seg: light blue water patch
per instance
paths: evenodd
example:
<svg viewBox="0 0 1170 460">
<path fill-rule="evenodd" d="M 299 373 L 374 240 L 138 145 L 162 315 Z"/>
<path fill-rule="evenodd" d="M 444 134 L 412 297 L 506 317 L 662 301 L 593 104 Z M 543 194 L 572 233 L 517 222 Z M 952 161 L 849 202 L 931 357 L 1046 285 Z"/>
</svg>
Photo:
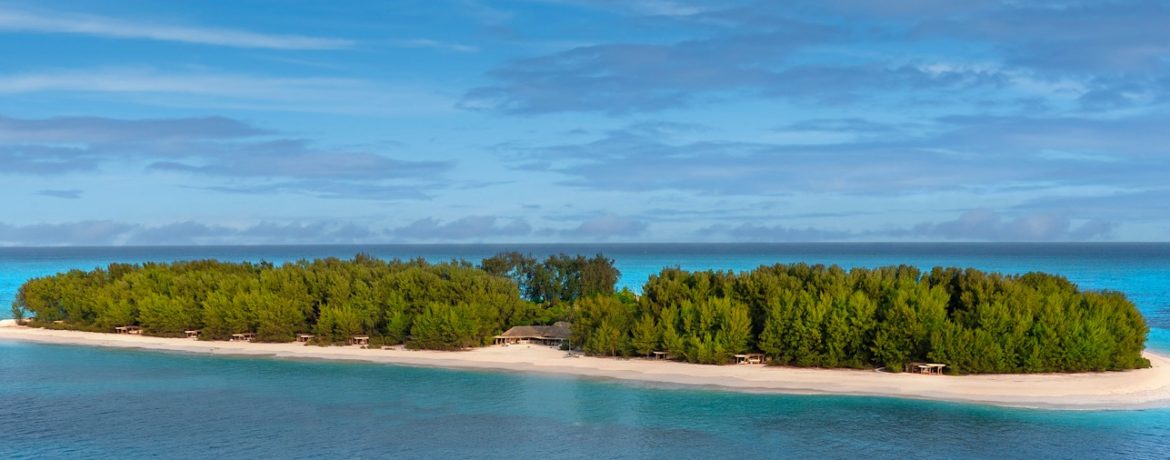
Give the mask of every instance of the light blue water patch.
<svg viewBox="0 0 1170 460">
<path fill-rule="evenodd" d="M 150 352 L 0 342 L 0 425 L 4 430 L 0 458 L 205 458 L 209 456 L 315 458 L 543 458 L 843 458 L 1159 458 L 1170 452 L 1170 411 L 1070 412 L 1012 409 L 883 398 L 757 395 L 715 391 L 656 389 L 588 379 L 493 372 L 473 372 L 377 365 L 208 357 Z"/>
</svg>

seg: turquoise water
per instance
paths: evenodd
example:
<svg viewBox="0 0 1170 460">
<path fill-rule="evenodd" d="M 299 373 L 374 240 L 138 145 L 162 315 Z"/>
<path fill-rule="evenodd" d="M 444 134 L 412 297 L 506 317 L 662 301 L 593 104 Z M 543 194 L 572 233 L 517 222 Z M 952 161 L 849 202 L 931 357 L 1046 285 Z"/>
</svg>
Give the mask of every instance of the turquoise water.
<svg viewBox="0 0 1170 460">
<path fill-rule="evenodd" d="M 939 458 L 1170 458 L 1170 411 L 1066 412 L 999 408 L 883 398 L 756 395 L 702 390 L 659 388 L 602 381 L 507 373 L 452 371 L 391 366 L 204 357 L 175 354 L 0 342 L 0 458 L 195 457 L 216 456 L 470 458 L 538 456 L 565 458 L 649 457 L 654 458 L 783 458 L 869 456 Z M 525 247 L 533 253 L 602 251 L 616 259 L 624 285 L 635 287 L 664 265 L 742 270 L 764 263 L 803 261 L 861 267 L 905 263 L 921 266 L 954 265 L 1009 272 L 1048 271 L 1063 274 L 1085 288 L 1126 291 L 1152 323 L 1151 349 L 1170 352 L 1170 245 L 653 245 Z M 9 303 L 17 286 L 27 278 L 73 268 L 90 268 L 110 262 L 204 258 L 277 261 L 366 251 L 379 257 L 478 258 L 501 250 L 498 246 L 325 247 L 34 249 L 0 249 L 0 302 Z"/>
</svg>

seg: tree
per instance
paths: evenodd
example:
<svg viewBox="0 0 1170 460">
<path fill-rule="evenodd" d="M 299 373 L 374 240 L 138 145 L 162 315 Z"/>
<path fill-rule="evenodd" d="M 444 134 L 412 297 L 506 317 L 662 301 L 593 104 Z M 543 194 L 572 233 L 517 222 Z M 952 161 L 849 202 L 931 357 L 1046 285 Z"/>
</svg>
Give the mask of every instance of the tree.
<svg viewBox="0 0 1170 460">
<path fill-rule="evenodd" d="M 648 356 L 654 351 L 658 349 L 659 341 L 659 333 L 657 325 L 654 318 L 648 315 L 643 315 L 637 322 L 634 328 L 632 344 L 637 353 L 644 356 Z"/>
<path fill-rule="evenodd" d="M 717 304 L 721 313 L 719 332 L 721 346 L 730 354 L 744 353 L 749 350 L 752 328 L 748 310 L 745 305 L 724 299 Z"/>
<path fill-rule="evenodd" d="M 76 270 L 26 281 L 18 291 L 12 306 L 14 316 L 35 318 L 34 325 L 106 332 L 117 326 L 138 324 L 146 335 L 180 335 L 185 329 L 202 328 L 204 340 L 226 339 L 235 333 L 254 332 L 261 341 L 288 341 L 301 331 L 314 330 L 323 343 L 345 342 L 354 334 L 372 335 L 375 342 L 406 343 L 415 348 L 460 349 L 479 345 L 509 327 L 572 319 L 572 340 L 588 353 L 612 356 L 665 350 L 674 358 L 699 363 L 723 363 L 732 355 L 757 348 L 778 364 L 835 367 L 886 366 L 896 371 L 909 361 L 926 360 L 946 363 L 954 373 L 1067 372 L 1139 368 L 1151 365 L 1141 356 L 1150 329 L 1135 305 L 1119 292 L 1082 291 L 1063 277 L 1039 273 L 1015 276 L 954 268 L 935 268 L 926 273 L 910 265 L 847 270 L 834 266 L 800 264 L 763 266 L 749 272 L 663 270 L 647 279 L 640 297 L 627 290 L 613 292 L 618 273 L 610 259 L 559 254 L 540 260 L 513 252 L 482 260 L 479 268 L 463 261 L 431 263 L 421 259 L 387 261 L 360 254 L 349 260 L 333 258 L 287 263 L 225 263 L 213 260 L 111 265 L 89 271 Z"/>
</svg>

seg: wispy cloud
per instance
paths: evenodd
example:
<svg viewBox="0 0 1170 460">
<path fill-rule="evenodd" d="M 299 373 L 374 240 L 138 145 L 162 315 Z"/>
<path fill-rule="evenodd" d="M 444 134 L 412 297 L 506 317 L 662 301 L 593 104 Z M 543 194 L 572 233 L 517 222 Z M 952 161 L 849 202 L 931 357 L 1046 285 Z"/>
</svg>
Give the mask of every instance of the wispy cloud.
<svg viewBox="0 0 1170 460">
<path fill-rule="evenodd" d="M 496 84 L 474 88 L 466 93 L 459 106 L 474 110 L 493 110 L 517 114 L 538 114 L 562 112 L 602 112 L 617 115 L 682 108 L 704 100 L 761 97 L 805 103 L 840 104 L 886 98 L 905 102 L 910 96 L 899 91 L 915 90 L 920 96 L 936 91 L 968 91 L 1002 86 L 1009 81 L 1009 75 L 994 68 L 925 65 L 895 62 L 864 64 L 789 64 L 790 57 L 800 48 L 832 39 L 830 30 L 810 24 L 785 30 L 669 44 L 609 44 L 581 47 L 550 55 L 515 61 L 489 72 Z"/>
<path fill-rule="evenodd" d="M 780 224 L 772 225 L 765 225 L 754 223 L 744 223 L 737 225 L 719 224 L 703 228 L 696 232 L 698 238 L 717 240 L 728 239 L 738 242 L 806 242 L 829 241 L 847 241 L 857 237 L 856 233 L 848 231 L 803 227 L 788 226 Z"/>
<path fill-rule="evenodd" d="M 572 228 L 551 232 L 551 233 L 574 240 L 606 240 L 614 238 L 631 238 L 640 236 L 646 231 L 648 224 L 632 217 L 607 214 L 584 220 Z"/>
<path fill-rule="evenodd" d="M 989 209 L 975 209 L 963 213 L 955 220 L 919 224 L 908 229 L 889 231 L 889 235 L 946 240 L 1004 241 L 1083 241 L 1107 238 L 1112 235 L 1116 225 L 1111 222 L 1094 219 L 1076 225 L 1066 216 L 1057 214 L 1039 213 L 1008 217 Z"/>
<path fill-rule="evenodd" d="M 1026 213 L 1010 215 L 983 208 L 964 211 L 955 219 L 921 223 L 910 226 L 881 229 L 847 230 L 750 223 L 735 225 L 718 224 L 700 229 L 695 235 L 705 239 L 756 242 L 790 242 L 890 240 L 935 241 L 1041 242 L 1109 240 L 1112 236 L 1117 225 L 1110 221 L 1095 219 L 1075 223 L 1067 215 L 1048 213 Z"/>
<path fill-rule="evenodd" d="M 545 3 L 556 4 L 577 5 L 611 10 L 626 14 L 651 16 L 686 17 L 728 6 L 726 1 L 715 4 L 708 2 L 686 0 L 682 1 L 676 0 L 539 0 Z"/>
<path fill-rule="evenodd" d="M 123 100 L 132 97 L 141 104 L 174 107 L 256 110 L 279 110 L 321 113 L 397 114 L 433 114 L 453 111 L 456 99 L 414 85 L 373 82 L 361 79 L 324 77 L 277 77 L 208 71 L 167 72 L 149 68 L 95 68 L 0 74 L 0 94 L 70 93 L 79 94 L 112 94 Z"/>
<path fill-rule="evenodd" d="M 283 138 L 272 132 L 234 119 L 219 117 L 126 120 L 98 117 L 65 117 L 42 119 L 26 119 L 0 116 L 0 174 L 52 175 L 94 170 L 105 164 L 147 165 L 148 171 L 203 177 L 228 183 L 224 185 L 201 180 L 198 189 L 247 194 L 272 193 L 304 193 L 327 198 L 357 198 L 374 200 L 427 199 L 422 189 L 439 187 L 438 181 L 455 166 L 451 162 L 401 159 L 366 150 L 323 148 L 305 139 Z M 239 178 L 255 179 L 241 186 Z"/>
<path fill-rule="evenodd" d="M 97 220 L 19 225 L 0 222 L 0 246 L 159 245 L 270 244 L 306 243 L 323 244 L 360 243 L 381 243 L 399 241 L 496 241 L 531 235 L 532 229 L 524 219 L 508 219 L 491 216 L 469 216 L 445 222 L 430 218 L 423 219 L 396 227 L 381 227 L 376 225 L 346 222 L 310 220 L 306 221 L 263 221 L 241 224 L 214 224 L 187 220 L 158 224 L 147 224 L 102 220 Z"/>
<path fill-rule="evenodd" d="M 419 38 L 407 39 L 397 40 L 390 42 L 395 46 L 406 48 L 428 48 L 465 53 L 471 53 L 476 52 L 480 49 L 474 46 L 451 42 Z"/>
<path fill-rule="evenodd" d="M 323 50 L 345 48 L 352 46 L 354 42 L 348 39 L 294 35 L 268 34 L 243 30 L 176 25 L 157 24 L 147 20 L 128 20 L 101 16 L 13 9 L 0 6 L 0 31 L 64 34 L 74 34 L 123 39 L 140 39 L 245 48 L 256 48 L 286 50 Z"/>
<path fill-rule="evenodd" d="M 1163 184 L 1169 162 L 1158 147 L 1170 141 L 1170 135 L 1156 127 L 1166 123 L 1166 117 L 1139 116 L 1121 119 L 1002 117 L 970 117 L 934 119 L 928 134 L 894 136 L 824 144 L 777 143 L 716 140 L 676 143 L 660 133 L 637 128 L 614 130 L 592 141 L 533 148 L 516 148 L 513 165 L 518 169 L 556 172 L 566 175 L 565 184 L 591 190 L 635 192 L 673 190 L 725 195 L 844 194 L 890 196 L 947 191 L 993 191 L 1023 186 L 1044 189 L 1065 186 L 1097 186 L 1113 190 L 1143 188 Z M 845 127 L 868 133 L 873 125 L 855 120 Z"/>
<path fill-rule="evenodd" d="M 665 111 L 718 101 L 764 97 L 803 103 L 857 104 L 872 100 L 927 109 L 963 100 L 982 105 L 1064 104 L 1075 100 L 1087 109 L 1167 104 L 1168 70 L 1170 6 L 1152 1 L 1090 2 L 1032 2 L 978 1 L 961 4 L 905 0 L 892 5 L 850 0 L 734 3 L 716 4 L 667 0 L 617 1 L 595 0 L 544 0 L 593 7 L 636 16 L 668 30 L 703 31 L 672 42 L 656 38 L 601 42 L 507 62 L 488 72 L 492 83 L 467 91 L 461 106 L 529 115 L 558 112 L 600 112 L 612 114 Z"/>
<path fill-rule="evenodd" d="M 253 224 L 240 226 L 212 225 L 190 221 L 153 226 L 131 225 L 119 238 L 120 244 L 135 245 L 235 244 L 296 243 L 350 243 L 377 240 L 377 232 L 368 227 L 352 223 L 342 223 L 317 221 L 311 222 L 274 222 L 264 221 Z"/>
<path fill-rule="evenodd" d="M 48 246 L 71 245 L 80 246 L 117 244 L 123 236 L 138 227 L 137 225 L 107 220 L 95 220 L 64 223 L 43 223 L 23 225 L 15 225 L 0 222 L 0 246 Z"/>
<path fill-rule="evenodd" d="M 36 195 L 44 196 L 63 199 L 79 199 L 83 192 L 80 190 L 75 189 L 59 190 L 53 190 L 41 190 L 36 192 Z"/>
<path fill-rule="evenodd" d="M 550 241 L 622 241 L 643 239 L 650 226 L 637 218 L 606 214 L 581 221 L 577 226 L 565 229 L 545 228 L 535 231 L 525 219 L 490 216 L 470 216 L 446 221 L 427 217 L 398 227 L 343 221 L 301 220 L 284 221 L 266 220 L 237 224 L 216 224 L 184 220 L 167 223 L 149 224 L 102 220 L 23 224 L 0 223 L 0 246 L 164 245 L 271 244 L 329 244 L 407 242 L 493 242 L 540 238 Z M 703 241 L 751 242 L 880 241 L 966 241 L 1025 242 L 1110 240 L 1116 227 L 1112 221 L 1096 220 L 1075 221 L 1058 214 L 1036 213 L 1005 214 L 985 209 L 973 209 L 961 213 L 953 219 L 882 229 L 841 229 L 754 223 L 713 225 L 696 229 L 692 238 Z"/>
<path fill-rule="evenodd" d="M 506 220 L 493 216 L 470 216 L 448 222 L 442 222 L 433 218 L 424 218 L 403 226 L 387 230 L 387 234 L 391 235 L 398 239 L 418 241 L 452 241 L 475 240 L 490 240 L 502 237 L 519 237 L 526 236 L 532 233 L 532 228 L 526 221 L 519 219 Z"/>
<path fill-rule="evenodd" d="M 0 115 L 0 143 L 7 142 L 29 143 L 33 142 L 56 143 L 69 142 L 106 143 L 133 142 L 148 138 L 159 140 L 227 139 L 253 137 L 272 133 L 239 121 L 223 117 L 178 118 L 160 119 L 143 119 L 135 120 L 100 117 L 56 117 L 40 119 L 16 118 Z"/>
<path fill-rule="evenodd" d="M 340 243 L 384 241 L 380 231 L 360 224 L 317 221 L 295 222 L 262 221 L 251 224 L 235 226 L 185 221 L 156 225 L 152 225 L 104 220 L 16 225 L 0 222 L 0 246 L 65 246 L 235 244 Z"/>
</svg>

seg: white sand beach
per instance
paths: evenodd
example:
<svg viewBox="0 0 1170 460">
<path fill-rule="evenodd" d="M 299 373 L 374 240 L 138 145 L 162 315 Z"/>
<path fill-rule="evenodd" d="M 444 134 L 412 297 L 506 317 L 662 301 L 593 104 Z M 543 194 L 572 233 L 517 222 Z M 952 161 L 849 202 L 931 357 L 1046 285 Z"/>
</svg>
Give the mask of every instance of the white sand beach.
<svg viewBox="0 0 1170 460">
<path fill-rule="evenodd" d="M 1150 353 L 1146 354 L 1154 366 L 1149 369 L 1107 373 L 934 376 L 883 373 L 875 371 L 795 368 L 757 365 L 700 365 L 659 360 L 570 357 L 563 351 L 539 345 L 492 346 L 463 352 L 413 351 L 396 347 L 392 349 L 364 349 L 354 346 L 308 346 L 298 343 L 279 344 L 213 341 L 42 329 L 19 326 L 11 319 L 0 322 L 0 339 L 56 344 L 131 348 L 214 355 L 252 356 L 272 358 L 359 361 L 400 365 L 558 374 L 676 386 L 693 386 L 737 391 L 798 394 L 864 395 L 988 404 L 1003 406 L 1073 410 L 1137 409 L 1155 407 L 1170 407 L 1170 358 Z"/>
</svg>

